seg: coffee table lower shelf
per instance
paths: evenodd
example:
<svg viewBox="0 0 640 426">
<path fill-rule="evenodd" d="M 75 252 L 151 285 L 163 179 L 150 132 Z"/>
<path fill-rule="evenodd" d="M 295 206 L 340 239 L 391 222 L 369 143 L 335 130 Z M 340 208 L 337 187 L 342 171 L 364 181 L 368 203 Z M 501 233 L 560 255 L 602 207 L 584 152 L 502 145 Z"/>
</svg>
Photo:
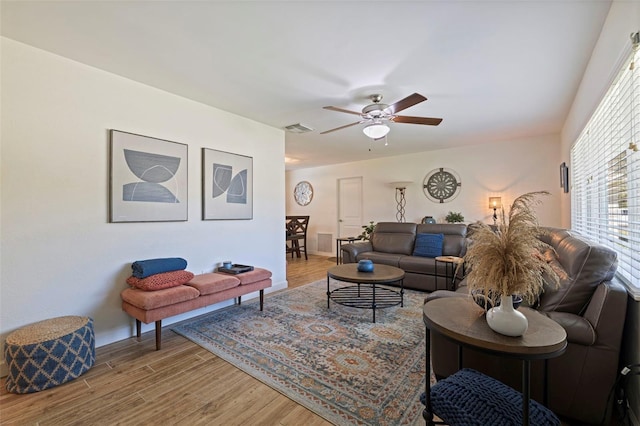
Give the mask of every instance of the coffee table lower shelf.
<svg viewBox="0 0 640 426">
<path fill-rule="evenodd" d="M 341 305 L 355 308 L 368 309 L 373 309 L 373 322 L 375 323 L 375 309 L 387 308 L 398 305 L 403 305 L 403 296 L 400 292 L 384 287 L 377 286 L 374 284 L 359 284 L 357 285 L 349 286 L 338 288 L 330 292 L 329 299 Z"/>
</svg>

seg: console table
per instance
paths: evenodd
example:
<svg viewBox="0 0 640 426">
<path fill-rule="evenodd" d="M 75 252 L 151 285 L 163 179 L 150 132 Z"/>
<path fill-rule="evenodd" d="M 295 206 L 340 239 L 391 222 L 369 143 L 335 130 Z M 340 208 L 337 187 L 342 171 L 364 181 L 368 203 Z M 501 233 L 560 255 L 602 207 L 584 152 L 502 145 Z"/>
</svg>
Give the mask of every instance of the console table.
<svg viewBox="0 0 640 426">
<path fill-rule="evenodd" d="M 430 371 L 431 361 L 430 357 L 431 343 L 430 332 L 435 331 L 461 345 L 504 356 L 522 359 L 522 395 L 523 425 L 529 425 L 530 384 L 530 361 L 537 359 L 549 359 L 560 355 L 565 351 L 567 343 L 565 330 L 557 323 L 532 309 L 522 307 L 517 309 L 527 317 L 528 328 L 524 335 L 519 337 L 504 336 L 491 330 L 487 324 L 484 310 L 474 303 L 471 298 L 438 298 L 427 302 L 423 309 L 423 320 L 426 326 L 426 372 Z M 430 394 L 430 380 L 426 379 L 425 408 L 423 415 L 428 425 L 434 425 Z M 462 369 L 462 351 L 458 350 L 458 368 Z M 545 365 L 545 393 L 544 402 L 546 405 L 546 362 Z"/>
</svg>

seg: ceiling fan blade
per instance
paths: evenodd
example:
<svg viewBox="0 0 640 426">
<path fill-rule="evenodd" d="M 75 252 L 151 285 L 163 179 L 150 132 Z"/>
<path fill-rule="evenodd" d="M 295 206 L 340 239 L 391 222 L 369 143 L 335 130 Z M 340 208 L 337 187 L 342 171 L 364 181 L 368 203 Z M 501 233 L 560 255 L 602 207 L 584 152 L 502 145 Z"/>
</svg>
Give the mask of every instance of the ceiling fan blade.
<svg viewBox="0 0 640 426">
<path fill-rule="evenodd" d="M 348 110 L 332 106 L 326 106 L 322 108 L 325 109 L 340 112 L 352 114 L 360 116 L 361 114 L 361 113 Z"/>
<path fill-rule="evenodd" d="M 321 134 L 325 134 L 339 130 L 353 126 L 364 122 L 367 120 L 364 120 L 360 121 L 349 124 L 339 127 L 329 130 L 319 133 Z"/>
<path fill-rule="evenodd" d="M 421 117 L 403 116 L 395 116 L 391 121 L 398 123 L 404 123 L 415 124 L 430 125 L 437 126 L 442 122 L 442 118 Z"/>
<path fill-rule="evenodd" d="M 413 93 L 415 94 L 410 95 L 403 99 L 391 105 L 388 108 L 384 109 L 390 113 L 390 114 L 394 114 L 403 110 L 426 100 L 427 98 L 417 93 Z"/>
</svg>

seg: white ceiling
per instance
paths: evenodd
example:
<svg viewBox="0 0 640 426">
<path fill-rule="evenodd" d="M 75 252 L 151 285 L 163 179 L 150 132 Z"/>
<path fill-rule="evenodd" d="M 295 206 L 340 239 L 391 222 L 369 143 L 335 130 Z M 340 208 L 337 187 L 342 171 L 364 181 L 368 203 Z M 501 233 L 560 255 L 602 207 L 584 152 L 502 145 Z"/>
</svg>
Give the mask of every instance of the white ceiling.
<svg viewBox="0 0 640 426">
<path fill-rule="evenodd" d="M 1 1 L 1 35 L 278 128 L 300 122 L 316 130 L 305 134 L 286 133 L 286 155 L 299 161 L 287 165 L 287 170 L 547 134 L 560 131 L 611 4 L 610 0 L 394 1 L 136 1 Z M 429 99 L 403 111 L 403 115 L 444 118 L 439 127 L 392 123 L 387 146 L 382 141 L 372 142 L 362 134 L 362 124 L 322 136 L 320 132 L 356 121 L 358 116 L 321 109 L 328 105 L 360 111 L 372 93 L 381 93 L 388 105 L 416 91 Z"/>
</svg>

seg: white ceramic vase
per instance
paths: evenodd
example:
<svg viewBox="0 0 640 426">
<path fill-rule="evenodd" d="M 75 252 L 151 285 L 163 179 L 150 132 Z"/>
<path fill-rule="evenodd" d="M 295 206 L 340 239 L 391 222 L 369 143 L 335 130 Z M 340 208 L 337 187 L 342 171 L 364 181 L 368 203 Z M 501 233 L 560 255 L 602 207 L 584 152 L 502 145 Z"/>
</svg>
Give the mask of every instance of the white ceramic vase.
<svg viewBox="0 0 640 426">
<path fill-rule="evenodd" d="M 500 305 L 487 311 L 486 317 L 489 327 L 498 333 L 509 336 L 520 336 L 524 334 L 528 327 L 528 322 L 526 317 L 520 312 L 513 308 L 512 295 L 503 295 L 501 298 Z"/>
</svg>

